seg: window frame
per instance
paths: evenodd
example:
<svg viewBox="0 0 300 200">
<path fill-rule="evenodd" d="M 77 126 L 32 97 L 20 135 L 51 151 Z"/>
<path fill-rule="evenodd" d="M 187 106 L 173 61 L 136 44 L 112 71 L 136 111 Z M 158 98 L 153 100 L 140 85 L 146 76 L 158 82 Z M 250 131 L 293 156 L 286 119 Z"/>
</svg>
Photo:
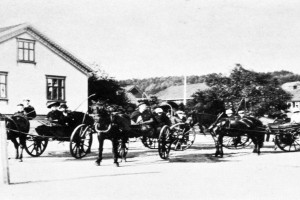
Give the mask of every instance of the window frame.
<svg viewBox="0 0 300 200">
<path fill-rule="evenodd" d="M 31 63 L 36 64 L 35 59 L 36 61 L 36 59 L 35 52 L 36 54 L 35 47 L 35 40 L 26 39 L 22 38 L 17 38 L 17 62 L 26 63 Z M 22 53 L 22 59 L 20 59 L 20 50 Z M 29 43 L 27 45 L 27 47 L 25 47 L 25 43 Z M 32 56 L 33 58 L 31 60 L 31 53 L 29 52 L 32 52 Z M 27 59 L 25 59 L 25 55 L 27 54 Z M 22 47 L 20 47 L 20 43 L 22 43 Z M 31 47 L 30 43 L 31 45 L 32 43 L 32 49 Z M 26 52 L 28 53 L 25 53 Z"/>
<path fill-rule="evenodd" d="M 5 97 L 1 97 L 0 95 L 0 100 L 8 100 L 8 90 L 7 92 L 8 86 L 8 80 L 7 75 L 8 77 L 8 72 L 0 71 L 0 76 L 4 75 L 5 79 L 5 83 L 1 83 L 0 81 L 0 85 L 5 85 Z"/>
<path fill-rule="evenodd" d="M 46 99 L 48 102 L 51 101 L 55 101 L 65 103 L 66 101 L 66 76 L 47 75 L 46 76 Z M 62 99 L 57 99 L 59 98 L 55 99 L 53 97 L 53 89 L 52 90 L 51 98 L 48 98 L 48 93 L 50 85 L 49 87 L 48 85 L 48 81 L 50 78 L 53 82 L 53 79 L 60 80 L 64 81 L 63 82 L 63 86 L 60 87 L 60 90 L 63 88 L 63 94 Z M 57 93 L 59 92 L 59 90 L 57 90 Z M 57 98 L 59 95 L 57 94 Z M 53 88 L 53 85 L 52 87 Z"/>
</svg>

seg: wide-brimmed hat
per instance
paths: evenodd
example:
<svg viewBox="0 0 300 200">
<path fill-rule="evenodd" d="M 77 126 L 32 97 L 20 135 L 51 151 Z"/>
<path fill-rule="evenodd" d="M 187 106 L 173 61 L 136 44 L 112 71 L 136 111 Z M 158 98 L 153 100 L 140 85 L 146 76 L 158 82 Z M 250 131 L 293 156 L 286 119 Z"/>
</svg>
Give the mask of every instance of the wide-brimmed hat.
<svg viewBox="0 0 300 200">
<path fill-rule="evenodd" d="M 16 105 L 18 106 L 24 106 L 24 105 L 20 103 L 18 104 Z"/>
<path fill-rule="evenodd" d="M 63 103 L 64 104 L 60 104 L 59 108 L 63 108 L 67 109 L 68 108 L 67 104 Z"/>
<path fill-rule="evenodd" d="M 59 102 L 52 101 L 54 102 L 48 102 L 47 104 L 47 108 L 52 108 L 50 107 L 56 106 L 58 107 L 60 104 Z"/>
<path fill-rule="evenodd" d="M 147 105 L 146 106 L 148 105 L 144 102 L 139 102 L 138 104 L 138 108 L 139 107 L 143 105 Z"/>
<path fill-rule="evenodd" d="M 163 113 L 163 112 L 162 108 L 156 108 L 154 111 L 157 113 Z"/>
<path fill-rule="evenodd" d="M 178 110 L 180 111 L 176 111 L 176 114 L 179 115 L 184 115 L 185 114 L 184 111 Z"/>
<path fill-rule="evenodd" d="M 106 103 L 106 101 L 102 100 L 98 100 L 96 103 L 96 105 L 105 105 Z"/>
</svg>

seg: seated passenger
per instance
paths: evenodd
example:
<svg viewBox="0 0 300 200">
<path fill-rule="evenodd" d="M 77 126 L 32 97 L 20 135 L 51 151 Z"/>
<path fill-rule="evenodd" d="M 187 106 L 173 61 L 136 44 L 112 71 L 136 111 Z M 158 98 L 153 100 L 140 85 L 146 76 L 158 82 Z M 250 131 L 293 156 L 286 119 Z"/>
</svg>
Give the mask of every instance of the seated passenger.
<svg viewBox="0 0 300 200">
<path fill-rule="evenodd" d="M 138 107 L 138 112 L 134 112 L 131 118 L 135 125 L 141 125 L 141 131 L 146 132 L 144 133 L 149 133 L 148 136 L 153 136 L 155 129 L 155 122 L 153 114 L 150 111 L 145 103 L 140 103 Z"/>
<path fill-rule="evenodd" d="M 64 126 L 63 128 L 64 123 L 63 116 L 62 112 L 58 110 L 59 102 L 49 102 L 46 107 L 52 110 L 47 114 L 46 118 L 50 124 L 51 125 L 43 125 L 39 126 L 36 128 L 36 132 L 41 135 L 49 136 L 53 136 L 62 137 L 65 135 L 64 132 Z"/>
<path fill-rule="evenodd" d="M 154 111 L 154 116 L 156 123 L 156 132 L 159 134 L 162 128 L 162 127 L 166 125 L 170 127 L 171 125 L 171 121 L 170 119 L 166 114 L 161 108 L 156 108 Z"/>
<path fill-rule="evenodd" d="M 29 120 L 31 120 L 35 118 L 36 116 L 36 112 L 33 106 L 30 105 L 30 100 L 29 98 L 25 98 L 23 101 L 24 108 L 24 112 Z"/>
<path fill-rule="evenodd" d="M 59 108 L 59 109 L 62 113 L 62 121 L 63 125 L 70 126 L 70 125 L 72 126 L 73 125 L 74 117 L 71 111 L 69 109 L 68 111 L 68 106 L 64 103 L 60 105 Z"/>
<path fill-rule="evenodd" d="M 154 113 L 154 117 L 156 121 L 158 127 L 161 127 L 165 125 L 171 126 L 171 122 L 169 118 L 164 111 L 160 108 L 156 108 L 154 111 L 155 115 Z"/>
<path fill-rule="evenodd" d="M 14 113 L 13 116 L 21 116 L 26 117 L 24 110 L 24 105 L 22 104 L 18 104 L 17 107 L 17 112 Z"/>
<path fill-rule="evenodd" d="M 185 123 L 186 119 L 186 116 L 184 112 L 180 110 L 178 112 L 177 110 L 175 114 L 172 118 L 171 116 L 172 124 L 182 123 Z"/>
</svg>

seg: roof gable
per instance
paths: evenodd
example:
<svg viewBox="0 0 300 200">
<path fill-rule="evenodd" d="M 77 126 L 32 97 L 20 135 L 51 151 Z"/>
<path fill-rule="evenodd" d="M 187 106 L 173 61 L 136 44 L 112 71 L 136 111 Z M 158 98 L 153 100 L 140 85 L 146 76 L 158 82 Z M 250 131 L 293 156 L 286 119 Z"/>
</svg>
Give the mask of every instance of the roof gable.
<svg viewBox="0 0 300 200">
<path fill-rule="evenodd" d="M 0 44 L 8 40 L 16 37 L 21 34 L 26 33 L 27 33 L 33 37 L 42 44 L 44 45 L 63 59 L 69 63 L 77 69 L 86 75 L 93 71 L 90 67 L 77 58 L 72 54 L 68 51 L 63 48 L 52 40 L 39 31 L 31 25 L 27 24 L 20 24 L 18 25 L 0 28 Z"/>
</svg>

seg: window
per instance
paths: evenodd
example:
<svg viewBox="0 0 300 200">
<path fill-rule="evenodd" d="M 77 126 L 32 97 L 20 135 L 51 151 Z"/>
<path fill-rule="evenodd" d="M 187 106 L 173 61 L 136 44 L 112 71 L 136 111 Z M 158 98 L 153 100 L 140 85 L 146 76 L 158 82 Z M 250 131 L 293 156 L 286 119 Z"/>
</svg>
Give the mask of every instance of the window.
<svg viewBox="0 0 300 200">
<path fill-rule="evenodd" d="M 26 39 L 18 39 L 18 62 L 22 62 L 35 63 L 35 41 Z"/>
<path fill-rule="evenodd" d="M 47 100 L 64 101 L 65 101 L 65 77 L 59 76 L 46 76 L 46 82 L 47 86 L 46 90 L 47 92 Z"/>
<path fill-rule="evenodd" d="M 5 72 L 0 72 L 0 99 L 6 99 L 7 97 L 7 73 Z"/>
</svg>

